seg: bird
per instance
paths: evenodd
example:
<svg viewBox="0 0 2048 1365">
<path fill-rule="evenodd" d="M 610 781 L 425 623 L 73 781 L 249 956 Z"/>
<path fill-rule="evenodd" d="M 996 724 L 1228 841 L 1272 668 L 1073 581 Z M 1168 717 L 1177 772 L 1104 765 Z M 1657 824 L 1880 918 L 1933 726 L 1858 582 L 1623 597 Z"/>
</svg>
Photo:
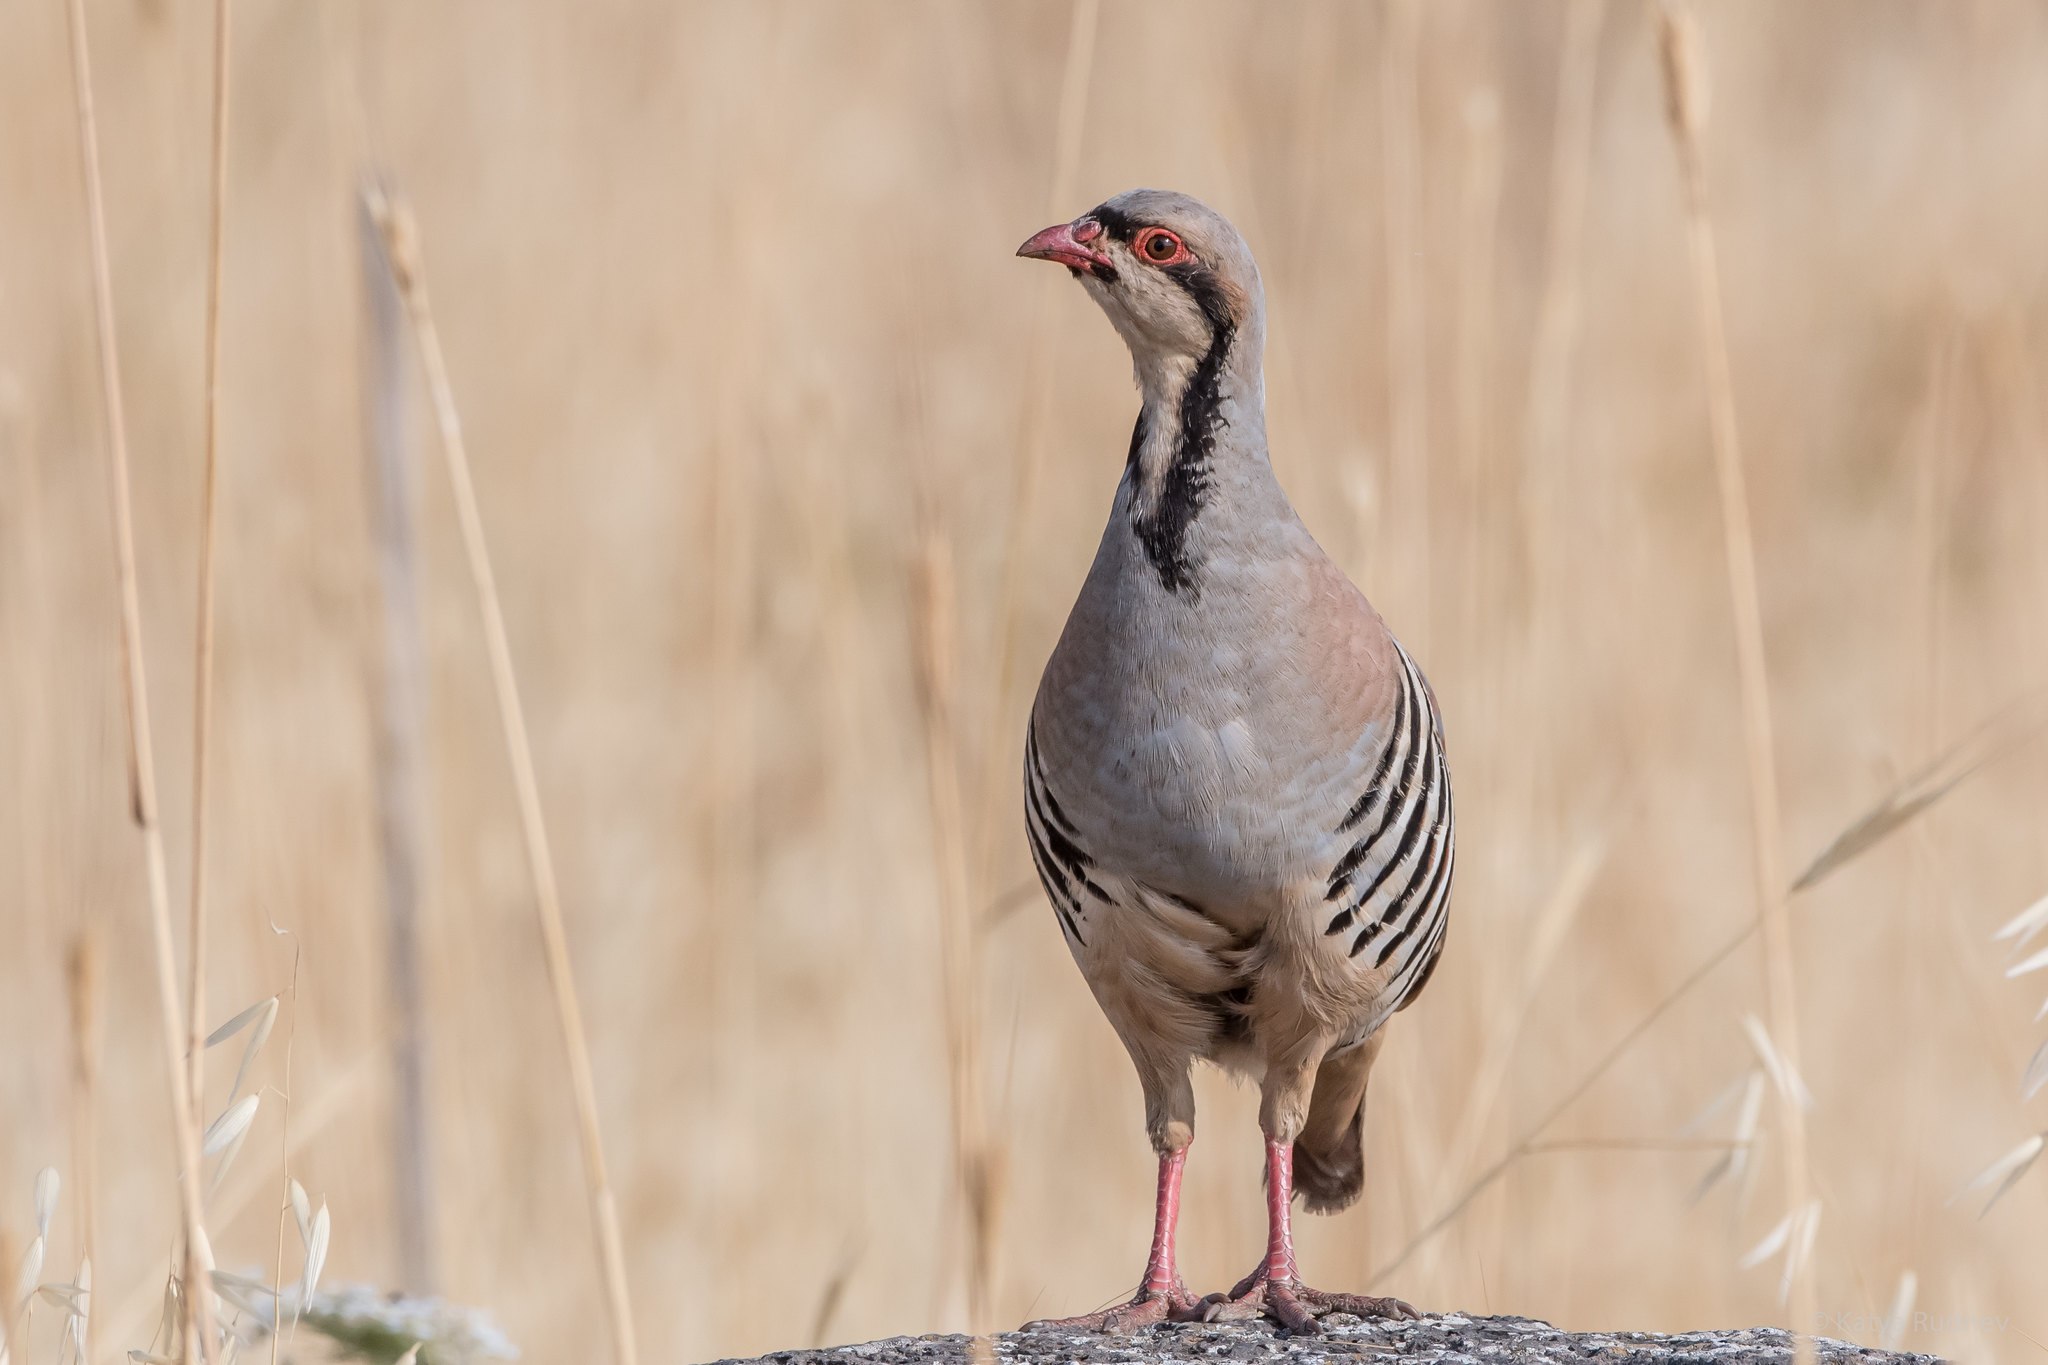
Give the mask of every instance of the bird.
<svg viewBox="0 0 2048 1365">
<path fill-rule="evenodd" d="M 1115 1332 L 1167 1321 L 1266 1318 L 1306 1335 L 1332 1310 L 1385 1319 L 1418 1316 L 1402 1300 L 1313 1290 L 1300 1279 L 1290 1228 L 1294 1197 L 1319 1214 L 1351 1206 L 1364 1188 L 1363 1117 L 1369 1077 L 1390 1017 L 1414 1002 L 1432 977 L 1446 941 L 1455 831 L 1442 719 L 1430 683 L 1373 606 L 1313 539 L 1276 478 L 1267 447 L 1262 360 L 1266 328 L 1262 279 L 1246 241 L 1221 214 L 1186 194 L 1137 188 L 1027 239 L 1016 254 L 1066 266 L 1128 345 L 1141 402 L 1106 528 L 1040 681 L 1023 738 L 1028 849 L 1068 949 L 1139 1074 L 1147 1133 L 1159 1163 L 1153 1238 L 1141 1284 L 1131 1301 L 1059 1325 Z M 1179 1275 L 1174 1252 L 1182 1173 L 1195 1130 L 1191 1067 L 1203 1060 L 1259 1084 L 1268 1226 L 1266 1253 L 1232 1291 L 1195 1298 Z"/>
</svg>

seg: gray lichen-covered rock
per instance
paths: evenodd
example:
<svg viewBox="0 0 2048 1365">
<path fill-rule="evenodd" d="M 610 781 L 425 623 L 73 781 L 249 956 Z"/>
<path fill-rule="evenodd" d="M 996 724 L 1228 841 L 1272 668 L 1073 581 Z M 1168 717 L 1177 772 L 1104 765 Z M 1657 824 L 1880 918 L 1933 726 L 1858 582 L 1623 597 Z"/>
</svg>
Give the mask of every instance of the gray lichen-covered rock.
<svg viewBox="0 0 2048 1365">
<path fill-rule="evenodd" d="M 1406 1322 L 1362 1321 L 1337 1314 L 1324 1319 L 1321 1337 L 1294 1337 L 1266 1323 L 1170 1324 L 1123 1338 L 1041 1327 L 995 1335 L 976 1353 L 974 1340 L 963 1336 L 902 1337 L 860 1345 L 771 1354 L 750 1365 L 947 1365 L 979 1358 L 1022 1365 L 1148 1365 L 1152 1362 L 1282 1362 L 1369 1361 L 1395 1365 L 1544 1365 L 1790 1365 L 1793 1339 L 1781 1329 L 1760 1328 L 1664 1335 L 1629 1332 L 1569 1333 L 1527 1318 L 1447 1315 Z M 1932 1365 L 1936 1357 L 1889 1352 L 1816 1337 L 1816 1359 L 1826 1365 Z"/>
</svg>

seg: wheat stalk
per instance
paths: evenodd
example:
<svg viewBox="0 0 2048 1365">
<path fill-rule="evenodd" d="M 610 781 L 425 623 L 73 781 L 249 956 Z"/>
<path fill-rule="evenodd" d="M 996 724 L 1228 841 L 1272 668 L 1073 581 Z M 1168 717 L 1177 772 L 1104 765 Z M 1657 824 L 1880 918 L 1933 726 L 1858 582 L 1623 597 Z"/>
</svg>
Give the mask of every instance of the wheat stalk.
<svg viewBox="0 0 2048 1365">
<path fill-rule="evenodd" d="M 90 248 L 100 382 L 106 422 L 110 496 L 120 608 L 124 690 L 132 815 L 143 837 L 148 905 L 164 1055 L 177 1153 L 187 1281 L 205 1243 L 200 1193 L 199 1120 L 179 1046 L 185 1031 L 180 1015 L 165 854 L 157 804 L 155 763 L 149 717 L 127 446 L 88 38 L 83 0 L 67 0 L 66 6 Z M 186 1359 L 214 1363 L 216 1356 L 211 1295 L 203 1291 L 186 1294 L 183 1327 Z"/>
<path fill-rule="evenodd" d="M 371 192 L 371 213 L 383 233 L 387 256 L 413 328 L 437 424 L 459 525 L 484 630 L 490 669 L 519 812 L 551 988 L 567 1058 L 610 1329 L 620 1365 L 637 1365 L 637 1351 L 616 1201 L 609 1182 L 602 1145 L 595 1083 L 561 912 L 556 873 L 544 821 L 532 752 L 502 611 L 456 404 L 422 271 L 414 221 L 408 205 L 386 192 Z"/>
</svg>

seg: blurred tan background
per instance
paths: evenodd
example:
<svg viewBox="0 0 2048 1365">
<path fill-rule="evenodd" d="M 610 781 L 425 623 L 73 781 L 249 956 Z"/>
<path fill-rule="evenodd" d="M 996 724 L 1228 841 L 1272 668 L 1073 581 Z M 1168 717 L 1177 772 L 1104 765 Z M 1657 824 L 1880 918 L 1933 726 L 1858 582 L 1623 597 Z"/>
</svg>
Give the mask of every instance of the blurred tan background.
<svg viewBox="0 0 2048 1365">
<path fill-rule="evenodd" d="M 957 757 L 988 1121 L 1001 1156 L 995 1320 L 1085 1311 L 1129 1289 L 1144 1250 L 1153 1180 L 1134 1080 L 1029 879 L 1014 780 L 1029 693 L 1102 527 L 1136 402 L 1122 345 L 1064 274 L 1010 258 L 1022 237 L 1136 183 L 1190 190 L 1231 215 L 1259 253 L 1269 297 L 1273 456 L 1305 519 L 1427 665 L 1450 722 L 1463 845 L 1450 949 L 1427 997 L 1397 1022 L 1370 1104 L 1365 1205 L 1301 1232 L 1312 1280 L 1359 1287 L 1755 910 L 1733 641 L 1677 171 L 1661 105 L 1653 13 L 1631 0 L 1402 4 L 540 4 L 237 0 L 224 337 L 224 453 L 210 991 L 216 1019 L 290 984 L 292 928 L 304 947 L 299 992 L 259 1065 L 276 1086 L 291 1035 L 296 1175 L 335 1210 L 330 1276 L 395 1284 L 386 957 L 373 769 L 385 624 L 370 531 L 355 184 L 374 165 L 411 196 L 497 565 L 558 858 L 646 1357 L 672 1361 L 966 1325 L 938 938 L 943 906 L 914 653 L 919 515 L 954 563 Z M 1708 164 L 1756 529 L 1789 858 L 1795 870 L 1896 783 L 2044 677 L 2048 575 L 2048 9 L 2030 2 L 1702 4 L 1715 89 Z M 36 1169 L 72 1166 L 64 953 L 89 928 L 106 953 L 99 1233 L 102 1324 L 138 1297 L 151 1321 L 176 1215 L 138 846 L 124 815 L 125 759 L 88 268 L 61 6 L 0 4 L 0 1218 L 22 1239 Z M 1905 1344 L 1974 1361 L 2038 1359 L 2048 1336 L 2048 1172 L 2034 1171 L 1984 1220 L 1948 1196 L 2048 1118 L 2018 1097 L 2041 992 L 2007 980 L 1990 931 L 2048 889 L 2048 763 L 2021 752 L 1794 904 L 1825 1311 L 1882 1314 L 1910 1269 L 1923 1313 L 2010 1316 L 2004 1329 L 1909 1331 Z M 424 400 L 412 393 L 428 669 L 425 955 L 438 1289 L 493 1310 L 533 1361 L 597 1359 L 606 1348 L 566 1080 L 475 609 Z M 1572 1146 L 1524 1157 L 1384 1285 L 1419 1304 L 1651 1330 L 1775 1319 L 1778 1269 L 1734 1264 L 1784 1213 L 1772 1134 L 1746 1204 L 1727 1184 L 1688 1202 L 1713 1153 L 1670 1148 L 1685 1120 L 1755 1065 L 1739 1020 L 1764 1005 L 1754 942 L 1689 994 L 1545 1135 Z M 187 876 L 210 73 L 207 6 L 96 0 L 90 8 L 136 485 L 145 620 L 177 914 Z M 1182 1232 L 1196 1291 L 1228 1287 L 1263 1245 L 1253 1101 L 1209 1073 Z M 276 1220 L 270 1184 L 214 1207 L 222 1264 L 267 1264 Z M 268 1101 L 237 1176 L 275 1180 L 281 1106 Z M 68 1210 L 51 1263 L 77 1249 Z"/>
</svg>

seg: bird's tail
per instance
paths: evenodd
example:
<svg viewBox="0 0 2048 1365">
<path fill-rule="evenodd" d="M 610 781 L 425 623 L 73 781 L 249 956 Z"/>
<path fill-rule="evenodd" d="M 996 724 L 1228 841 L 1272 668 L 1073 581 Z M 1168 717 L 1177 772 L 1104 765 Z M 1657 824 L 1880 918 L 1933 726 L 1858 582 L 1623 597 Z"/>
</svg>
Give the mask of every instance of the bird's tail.
<svg viewBox="0 0 2048 1365">
<path fill-rule="evenodd" d="M 1311 1213 L 1331 1213 L 1347 1207 L 1358 1199 L 1363 1186 L 1363 1116 L 1370 1070 L 1384 1034 L 1377 1032 L 1363 1044 L 1324 1060 L 1318 1069 L 1306 1122 L 1294 1145 L 1294 1186 Z"/>
</svg>

